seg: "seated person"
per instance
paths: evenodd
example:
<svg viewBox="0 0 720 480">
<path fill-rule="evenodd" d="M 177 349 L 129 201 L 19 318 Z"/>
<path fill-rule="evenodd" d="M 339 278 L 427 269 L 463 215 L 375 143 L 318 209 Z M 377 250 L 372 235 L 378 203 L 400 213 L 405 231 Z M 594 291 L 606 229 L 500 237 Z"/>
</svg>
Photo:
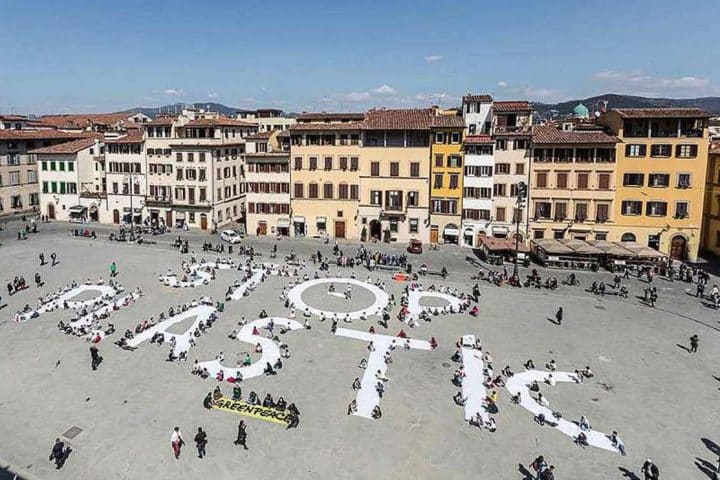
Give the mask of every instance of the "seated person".
<svg viewBox="0 0 720 480">
<path fill-rule="evenodd" d="M 462 391 L 458 391 L 456 395 L 453 398 L 456 404 L 460 406 L 464 406 L 467 400 L 467 396 L 463 396 Z"/>
<path fill-rule="evenodd" d="M 371 413 L 371 417 L 376 420 L 381 418 L 382 416 L 382 412 L 378 404 L 373 409 Z"/>
<path fill-rule="evenodd" d="M 577 436 L 576 438 L 575 436 L 575 443 L 582 447 L 586 447 L 589 445 L 588 443 L 586 434 L 583 432 L 579 432 Z"/>
<path fill-rule="evenodd" d="M 287 404 L 285 400 L 282 396 L 280 396 L 277 401 L 275 405 L 275 408 L 280 411 L 284 411 L 286 408 Z"/>
<path fill-rule="evenodd" d="M 213 389 L 212 397 L 214 401 L 216 401 L 220 400 L 223 396 L 223 395 L 219 386 L 216 386 L 214 390 Z"/>
<path fill-rule="evenodd" d="M 273 375 L 276 373 L 272 366 L 269 362 L 266 362 L 266 365 L 263 373 L 266 375 Z"/>
<path fill-rule="evenodd" d="M 275 407 L 275 403 L 270 393 L 267 393 L 263 401 L 262 406 L 268 408 L 273 408 Z"/>
<path fill-rule="evenodd" d="M 547 369 L 551 371 L 555 371 L 556 369 L 556 363 L 554 359 L 551 359 L 550 362 L 546 363 L 545 366 Z"/>
</svg>

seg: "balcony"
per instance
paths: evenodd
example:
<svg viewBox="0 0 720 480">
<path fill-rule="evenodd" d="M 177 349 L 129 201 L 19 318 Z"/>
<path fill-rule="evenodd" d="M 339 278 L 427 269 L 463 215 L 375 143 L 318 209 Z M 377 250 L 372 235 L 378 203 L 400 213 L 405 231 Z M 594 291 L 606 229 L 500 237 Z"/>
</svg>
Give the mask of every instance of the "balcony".
<svg viewBox="0 0 720 480">
<path fill-rule="evenodd" d="M 513 133 L 518 134 L 531 133 L 533 127 L 525 125 L 515 125 L 511 126 L 495 126 L 495 134 L 511 134 Z"/>
<path fill-rule="evenodd" d="M 5 155 L 0 155 L 0 166 L 16 166 L 34 164 L 36 163 L 33 155 L 21 154 L 9 154 Z"/>
</svg>

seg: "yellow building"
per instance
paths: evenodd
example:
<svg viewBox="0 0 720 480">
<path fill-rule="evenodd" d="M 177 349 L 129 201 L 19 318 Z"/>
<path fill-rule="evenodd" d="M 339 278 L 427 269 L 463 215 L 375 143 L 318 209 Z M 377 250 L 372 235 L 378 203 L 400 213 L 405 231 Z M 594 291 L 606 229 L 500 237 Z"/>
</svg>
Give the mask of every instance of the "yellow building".
<svg viewBox="0 0 720 480">
<path fill-rule="evenodd" d="M 716 257 L 720 257 L 720 142 L 711 144 L 709 152 L 709 157 L 706 180 L 705 207 L 704 212 L 703 241 L 701 247 L 703 251 L 710 253 Z"/>
<path fill-rule="evenodd" d="M 591 240 L 607 240 L 609 231 L 608 227 L 613 221 L 613 208 L 615 193 L 615 176 L 616 138 L 599 130 L 563 130 L 551 125 L 534 127 L 532 141 L 530 228 L 533 239 L 545 238 Z"/>
<path fill-rule="evenodd" d="M 462 143 L 465 123 L 461 116 L 456 115 L 441 114 L 433 117 L 431 125 L 431 193 L 430 206 L 431 210 L 430 223 L 430 243 L 459 243 L 462 214 L 463 179 L 463 154 Z"/>
<path fill-rule="evenodd" d="M 291 139 L 290 155 L 291 207 L 291 234 L 295 236 L 325 236 L 354 239 L 359 238 L 358 215 L 360 172 L 361 129 L 364 113 L 313 113 L 300 115 L 297 119 L 298 123 L 290 127 Z"/>
<path fill-rule="evenodd" d="M 614 221 L 609 226 L 608 241 L 636 241 L 667 254 L 674 259 L 696 261 L 700 245 L 705 197 L 705 183 L 708 158 L 708 114 L 698 109 L 690 108 L 625 108 L 611 110 L 597 120 L 618 137 L 616 173 L 616 196 L 614 207 Z"/>
<path fill-rule="evenodd" d="M 428 212 L 430 160 L 430 127 L 434 114 L 432 109 L 376 109 L 367 112 L 363 126 L 363 136 L 361 152 L 360 195 L 359 215 L 361 228 L 361 238 L 375 238 L 390 241 L 406 242 L 411 239 L 428 240 L 430 217 Z"/>
</svg>

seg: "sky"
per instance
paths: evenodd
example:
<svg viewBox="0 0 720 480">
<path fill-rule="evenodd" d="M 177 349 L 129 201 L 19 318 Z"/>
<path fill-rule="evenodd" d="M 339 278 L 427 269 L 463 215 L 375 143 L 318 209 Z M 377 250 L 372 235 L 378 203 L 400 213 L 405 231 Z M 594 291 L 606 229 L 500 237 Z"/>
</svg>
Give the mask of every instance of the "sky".
<svg viewBox="0 0 720 480">
<path fill-rule="evenodd" d="M 717 57 L 717 21 L 720 5 L 717 0 L 684 3 L 673 0 L 515 0 L 489 1 L 431 0 L 399 1 L 333 0 L 275 1 L 95 0 L 0 0 L 0 113 L 53 113 L 108 112 L 142 106 L 151 107 L 180 102 L 218 102 L 241 108 L 279 108 L 288 111 L 358 111 L 377 106 L 456 106 L 464 93 L 491 93 L 496 99 L 525 99 L 550 103 L 608 93 L 685 98 L 720 95 L 720 64 Z"/>
</svg>

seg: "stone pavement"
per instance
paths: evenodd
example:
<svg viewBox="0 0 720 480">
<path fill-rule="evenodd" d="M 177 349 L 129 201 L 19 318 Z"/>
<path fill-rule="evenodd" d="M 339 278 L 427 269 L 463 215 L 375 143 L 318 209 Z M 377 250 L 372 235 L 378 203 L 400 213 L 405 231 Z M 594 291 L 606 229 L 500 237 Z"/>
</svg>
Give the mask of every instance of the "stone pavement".
<svg viewBox="0 0 720 480">
<path fill-rule="evenodd" d="M 340 323 L 340 327 L 366 331 L 372 323 L 378 332 L 394 335 L 403 327 L 413 339 L 438 339 L 437 350 L 398 352 L 387 369 L 388 380 L 382 402 L 383 418 L 377 421 L 346 415 L 347 405 L 355 397 L 350 383 L 364 372 L 357 365 L 368 354 L 365 342 L 331 335 L 329 323 L 311 319 L 312 330 L 291 331 L 281 337 L 292 353 L 276 376 L 252 378 L 242 383 L 244 397 L 250 390 L 295 402 L 302 414 L 297 430 L 202 407 L 202 398 L 218 384 L 189 374 L 193 359 L 212 360 L 222 350 L 228 365 L 254 346 L 227 338 L 242 315 L 252 321 L 263 308 L 273 317 L 289 314 L 277 296 L 290 279 L 271 276 L 248 297 L 227 303 L 219 319 L 190 352 L 188 364 L 166 362 L 168 348 L 145 343 L 132 353 L 111 344 L 123 330 L 174 305 L 207 295 L 220 300 L 238 272 L 223 270 L 205 287 L 172 289 L 159 284 L 158 275 L 179 267 L 182 256 L 168 245 L 176 236 L 158 237 L 158 245 L 140 246 L 69 238 L 67 225 L 55 223 L 23 243 L 6 237 L 0 250 L 0 280 L 4 284 L 20 273 L 30 282 L 39 270 L 47 286 L 39 290 L 34 286 L 9 298 L 3 286 L 2 298 L 10 304 L 0 312 L 0 458 L 41 478 L 90 479 L 285 477 L 290 478 L 476 478 L 524 479 L 519 467 L 541 453 L 556 467 L 556 479 L 624 479 L 622 468 L 637 472 L 647 456 L 659 464 L 664 479 L 703 478 L 702 462 L 716 463 L 715 444 L 720 442 L 716 404 L 718 393 L 718 313 L 683 291 L 690 285 L 658 279 L 659 299 L 655 310 L 636 300 L 645 284 L 630 280 L 630 299 L 594 297 L 582 289 L 595 278 L 611 279 L 610 273 L 579 274 L 582 287 L 561 287 L 556 291 L 500 288 L 481 282 L 480 314 L 476 319 L 466 314 L 438 316 L 410 330 L 393 318 L 387 331 L 374 320 Z M 587 416 L 595 429 L 607 433 L 618 430 L 628 449 L 627 457 L 596 448 L 582 449 L 553 428 L 537 426 L 529 412 L 510 402 L 508 391 L 501 389 L 495 434 L 469 427 L 452 398 L 458 389 L 450 381 L 457 365 L 449 361 L 462 334 L 475 334 L 493 355 L 497 372 L 507 364 L 516 372 L 529 357 L 539 369 L 552 358 L 564 372 L 591 365 L 596 377 L 580 385 L 564 383 L 541 389 L 567 420 Z M 118 262 L 118 280 L 129 290 L 138 285 L 145 294 L 136 304 L 112 314 L 118 332 L 99 346 L 104 360 L 97 371 L 91 371 L 87 341 L 58 332 L 57 321 L 70 319 L 69 311 L 54 311 L 20 325 L 12 320 L 15 312 L 41 295 L 75 280 L 107 278 L 111 261 Z M 445 282 L 435 276 L 422 281 L 470 291 L 475 270 L 464 259 L 471 251 L 454 247 L 410 257 L 416 270 L 423 261 L 436 270 L 446 265 L 451 274 Z M 322 309 L 357 310 L 368 306 L 373 297 L 356 287 L 347 304 L 316 286 L 302 297 Z M 54 439 L 75 425 L 83 431 L 69 443 L 74 450 L 63 469 L 57 472 L 47 459 Z M 310 238 L 278 241 L 278 260 L 291 248 L 303 259 L 318 249 L 328 256 L 332 246 Z M 172 457 L 169 433 L 178 424 L 188 442 L 179 461 Z M 208 457 L 197 459 L 192 438 L 199 425 L 208 433 Z M 248 452 L 233 445 L 237 423 L 242 417 L 248 426 Z M 377 271 L 368 275 L 387 282 L 387 293 L 400 297 L 402 284 L 390 280 L 391 272 Z M 61 264 L 38 268 L 37 253 L 57 251 Z M 694 356 L 681 347 L 694 332 L 700 335 L 700 350 Z M 251 240 L 266 260 L 274 239 Z M 205 236 L 187 235 L 198 257 L 215 258 L 198 250 Z M 566 310 L 562 327 L 549 322 L 560 304 Z M 369 245 L 371 249 L 402 252 L 402 245 Z M 331 268 L 332 273 L 349 277 L 350 271 Z M 366 280 L 367 270 L 356 268 L 358 279 Z M 355 252 L 354 244 L 342 244 L 347 254 Z M 222 383 L 223 394 L 231 396 L 231 385 Z"/>
</svg>

